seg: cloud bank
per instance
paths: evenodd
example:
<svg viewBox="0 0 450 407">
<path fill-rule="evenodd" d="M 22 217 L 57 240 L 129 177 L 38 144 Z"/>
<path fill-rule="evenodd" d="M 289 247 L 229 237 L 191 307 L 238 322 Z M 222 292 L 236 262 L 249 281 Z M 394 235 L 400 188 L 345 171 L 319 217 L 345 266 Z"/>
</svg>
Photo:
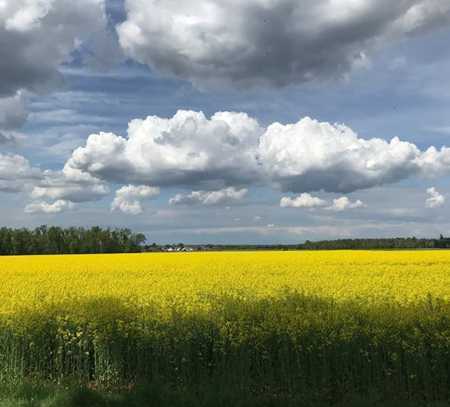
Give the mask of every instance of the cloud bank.
<svg viewBox="0 0 450 407">
<path fill-rule="evenodd" d="M 356 67 L 367 65 L 368 58 L 374 50 L 399 39 L 447 24 L 450 20 L 450 3 L 442 0 L 403 0 L 393 2 L 389 0 L 253 0 L 239 1 L 195 0 L 190 2 L 149 0 L 125 0 L 128 19 L 117 27 L 120 44 L 128 56 L 162 73 L 191 81 L 201 86 L 212 84 L 233 84 L 237 86 L 252 86 L 267 85 L 277 87 L 345 76 Z"/>
<path fill-rule="evenodd" d="M 75 150 L 65 166 L 64 173 L 74 177 L 126 184 L 152 185 L 160 187 L 169 186 L 194 189 L 195 185 L 203 188 L 196 191 L 216 191 L 223 188 L 256 185 L 270 185 L 287 192 L 304 193 L 322 190 L 326 192 L 346 193 L 401 181 L 413 177 L 433 177 L 450 174 L 450 148 L 444 147 L 438 150 L 433 146 L 422 152 L 416 145 L 395 137 L 389 141 L 379 138 L 366 139 L 359 136 L 348 126 L 317 121 L 307 117 L 291 124 L 274 123 L 264 128 L 254 119 L 243 113 L 219 112 L 208 118 L 202 112 L 180 111 L 171 118 L 151 116 L 144 120 L 130 121 L 127 138 L 110 133 L 103 133 L 90 135 L 85 145 Z M 195 200 L 201 199 L 188 196 L 180 199 Z"/>
<path fill-rule="evenodd" d="M 256 120 L 243 113 L 219 112 L 208 119 L 202 112 L 179 111 L 171 118 L 162 118 L 155 116 L 150 116 L 144 120 L 134 120 L 129 123 L 128 137 L 124 138 L 111 133 L 94 134 L 89 137 L 85 146 L 75 150 L 66 165 L 66 171 L 74 170 L 89 174 L 94 177 L 116 182 L 165 186 L 171 185 L 202 186 L 206 189 L 217 189 L 226 186 L 251 182 L 258 177 L 259 171 L 255 148 L 262 130 Z"/>
<path fill-rule="evenodd" d="M 110 133 L 91 134 L 84 145 L 75 149 L 61 171 L 42 171 L 32 167 L 23 156 L 0 153 L 0 192 L 18 192 L 29 190 L 32 201 L 26 210 L 31 213 L 56 213 L 74 208 L 72 204 L 99 200 L 110 194 L 110 184 L 126 185 L 117 190 L 111 209 L 130 214 L 140 214 L 143 210 L 142 201 L 159 194 L 159 188 L 167 187 L 189 189 L 193 192 L 177 194 L 169 201 L 171 205 L 219 205 L 235 203 L 243 199 L 251 186 L 270 187 L 280 191 L 301 194 L 294 198 L 283 197 L 280 203 L 282 207 L 306 208 L 325 207 L 327 202 L 310 194 L 316 191 L 344 194 L 397 182 L 414 177 L 438 177 L 450 174 L 450 148 L 432 146 L 423 151 L 414 144 L 395 137 L 388 141 L 383 138 L 364 138 L 345 125 L 322 122 L 306 117 L 297 122 L 284 124 L 276 122 L 263 127 L 257 120 L 242 112 L 218 112 L 209 117 L 201 112 L 181 110 L 169 118 L 155 116 L 131 120 L 126 137 Z M 16 107 L 2 111 L 0 122 L 4 127 L 17 125 L 21 120 L 22 93 L 17 93 L 8 104 Z M 338 212 L 365 206 L 361 201 L 352 202 L 346 197 L 335 199 L 328 209 Z M 441 205 L 442 199 L 432 191 L 426 205 Z"/>
<path fill-rule="evenodd" d="M 283 125 L 279 123 L 270 124 L 260 141 L 259 156 L 266 173 L 273 180 L 279 183 L 284 191 L 303 192 L 319 190 L 330 192 L 346 193 L 385 184 L 394 183 L 413 176 L 421 175 L 428 176 L 446 173 L 450 168 L 450 148 L 443 148 L 439 151 L 432 147 L 424 152 L 420 151 L 415 145 L 395 137 L 389 142 L 380 138 L 366 139 L 359 137 L 350 127 L 315 121 L 307 117 L 294 124 Z"/>
<path fill-rule="evenodd" d="M 40 91 L 53 85 L 60 80 L 58 68 L 61 64 L 70 60 L 71 53 L 84 42 L 91 40 L 97 35 L 104 35 L 107 25 L 104 0 L 17 0 L 0 2 L 0 96 L 8 96 L 13 95 L 19 90 Z"/>
<path fill-rule="evenodd" d="M 14 145 L 22 136 L 16 132 L 25 122 L 28 116 L 26 109 L 26 95 L 39 94 L 52 90 L 64 80 L 59 70 L 62 64 L 70 63 L 74 60 L 99 68 L 118 60 L 116 51 L 119 47 L 116 39 L 108 28 L 108 22 L 105 10 L 105 0 L 2 0 L 0 4 L 0 145 Z"/>
</svg>

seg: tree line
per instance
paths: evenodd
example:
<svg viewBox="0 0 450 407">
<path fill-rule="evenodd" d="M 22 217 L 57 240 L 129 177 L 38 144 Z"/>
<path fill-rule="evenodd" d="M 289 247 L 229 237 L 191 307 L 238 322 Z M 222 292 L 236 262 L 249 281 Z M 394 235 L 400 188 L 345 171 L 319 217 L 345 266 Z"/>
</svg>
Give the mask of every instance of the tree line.
<svg viewBox="0 0 450 407">
<path fill-rule="evenodd" d="M 146 251 L 163 251 L 164 247 L 154 244 L 145 246 L 146 236 L 141 233 L 135 233 L 126 228 L 115 229 L 103 228 L 97 226 L 89 228 L 77 227 L 64 228 L 53 226 L 49 227 L 44 225 L 33 229 L 22 228 L 18 229 L 0 227 L 0 255 L 60 254 L 120 253 L 126 253 Z M 410 237 L 359 239 L 346 239 L 315 241 L 307 241 L 301 244 L 289 245 L 213 245 L 189 246 L 194 250 L 206 251 L 211 250 L 337 250 L 341 249 L 356 250 L 378 250 L 415 249 L 450 249 L 450 238 L 441 235 L 438 239 L 434 239 Z"/>
<path fill-rule="evenodd" d="M 119 229 L 105 229 L 98 227 L 85 228 L 81 227 L 72 227 L 68 228 L 40 226 L 32 230 L 26 228 L 16 229 L 8 228 L 4 227 L 0 228 L 0 255 L 57 254 L 71 254 L 140 252 L 146 240 L 145 235 L 138 233 L 134 233 L 130 230 L 125 228 Z"/>
<path fill-rule="evenodd" d="M 370 250 L 435 249 L 450 249 L 450 238 L 441 235 L 438 239 L 430 238 L 402 237 L 390 238 L 368 238 L 327 240 L 319 241 L 308 241 L 298 244 L 276 244 L 272 245 L 268 244 L 261 245 L 255 244 L 242 245 L 238 244 L 215 244 L 193 245 L 187 246 L 194 251 L 255 251 L 274 250 L 279 251 L 312 250 Z M 165 251 L 169 248 L 175 249 L 181 249 L 186 246 L 182 243 L 171 245 L 160 245 L 154 244 L 145 246 L 144 250 L 154 252 Z"/>
<path fill-rule="evenodd" d="M 384 238 L 360 239 L 350 239 L 328 240 L 314 242 L 308 241 L 297 246 L 297 249 L 306 250 L 335 250 L 342 249 L 355 250 L 359 249 L 363 250 L 390 249 L 439 249 L 450 248 L 450 238 L 441 235 L 439 239 L 418 238 L 414 237 Z"/>
</svg>

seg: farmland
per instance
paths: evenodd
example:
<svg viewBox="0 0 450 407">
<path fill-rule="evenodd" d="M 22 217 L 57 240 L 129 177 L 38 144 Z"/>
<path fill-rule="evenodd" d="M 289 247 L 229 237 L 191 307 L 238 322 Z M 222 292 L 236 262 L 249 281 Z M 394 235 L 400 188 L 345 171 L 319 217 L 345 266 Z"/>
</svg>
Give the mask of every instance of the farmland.
<svg viewBox="0 0 450 407">
<path fill-rule="evenodd" d="M 339 400 L 346 394 L 376 392 L 388 398 L 431 400 L 449 400 L 450 376 L 450 251 L 358 252 L 347 251 L 305 252 L 237 252 L 157 254 L 136 254 L 0 257 L 0 299 L 0 380 L 4 383 L 23 379 L 59 383 L 69 380 L 102 388 L 121 388 L 145 381 L 158 381 L 179 389 L 216 384 L 260 394 L 267 392 L 277 397 L 302 394 L 313 399 Z"/>
</svg>

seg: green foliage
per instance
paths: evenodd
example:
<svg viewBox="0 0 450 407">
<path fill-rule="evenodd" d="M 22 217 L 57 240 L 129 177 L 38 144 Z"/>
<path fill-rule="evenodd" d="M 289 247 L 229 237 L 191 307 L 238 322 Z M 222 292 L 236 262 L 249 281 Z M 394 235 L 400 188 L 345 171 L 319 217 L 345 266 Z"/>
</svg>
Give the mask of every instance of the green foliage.
<svg viewBox="0 0 450 407">
<path fill-rule="evenodd" d="M 318 241 L 316 242 L 307 241 L 304 243 L 297 246 L 298 249 L 309 250 L 354 250 L 358 249 L 363 250 L 384 250 L 413 249 L 423 249 L 450 248 L 450 238 L 445 238 L 441 235 L 439 239 L 418 239 L 414 237 L 404 238 L 384 238 L 362 239 L 345 239 Z"/>
<path fill-rule="evenodd" d="M 0 255 L 19 255 L 42 254 L 67 254 L 137 252 L 141 251 L 146 238 L 143 234 L 136 234 L 127 229 L 103 229 L 99 227 L 93 227 L 88 229 L 80 227 L 77 228 L 73 227 L 65 229 L 58 227 L 53 227 L 41 226 L 33 230 L 21 229 L 0 228 Z"/>
<path fill-rule="evenodd" d="M 202 387 L 178 389 L 154 382 L 138 386 L 132 389 L 110 392 L 94 390 L 87 387 L 74 385 L 70 386 L 64 385 L 57 386 L 30 384 L 20 384 L 13 388 L 4 388 L 0 395 L 0 407 L 231 407 L 331 407 L 444 407 L 449 405 L 447 403 L 441 402 L 385 400 L 376 395 L 368 395 L 364 396 L 349 394 L 340 402 L 313 401 L 305 399 L 302 395 L 280 395 L 264 393 L 257 394 L 244 391 L 217 387 Z"/>
</svg>

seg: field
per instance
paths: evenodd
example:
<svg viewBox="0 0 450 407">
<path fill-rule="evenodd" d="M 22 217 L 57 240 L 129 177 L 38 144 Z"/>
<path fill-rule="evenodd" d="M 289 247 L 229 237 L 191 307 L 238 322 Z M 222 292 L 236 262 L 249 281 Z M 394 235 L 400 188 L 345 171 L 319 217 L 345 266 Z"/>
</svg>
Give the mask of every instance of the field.
<svg viewBox="0 0 450 407">
<path fill-rule="evenodd" d="M 129 388 L 140 382 L 157 382 L 180 390 L 216 386 L 277 398 L 302 397 L 309 400 L 340 401 L 350 394 L 376 394 L 384 399 L 429 400 L 450 400 L 450 251 L 372 252 L 333 251 L 329 252 L 231 252 L 202 253 L 0 257 L 0 380 L 5 384 L 23 380 L 57 383 L 74 381 L 98 388 L 112 389 Z"/>
</svg>

